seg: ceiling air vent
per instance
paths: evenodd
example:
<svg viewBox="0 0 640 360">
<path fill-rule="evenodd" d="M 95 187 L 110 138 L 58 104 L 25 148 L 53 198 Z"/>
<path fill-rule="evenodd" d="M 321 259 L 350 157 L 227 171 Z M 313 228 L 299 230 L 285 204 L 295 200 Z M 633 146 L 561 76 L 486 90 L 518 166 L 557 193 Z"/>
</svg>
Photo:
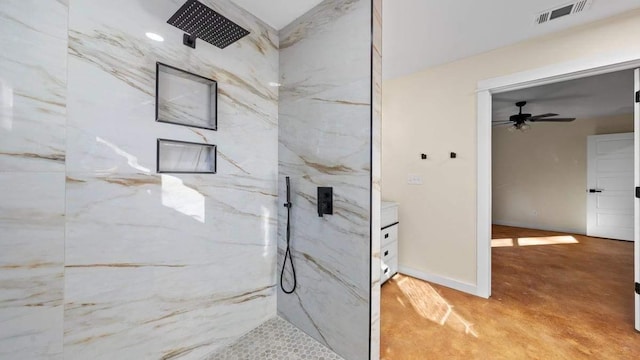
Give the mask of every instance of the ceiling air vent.
<svg viewBox="0 0 640 360">
<path fill-rule="evenodd" d="M 584 11 L 588 9 L 592 4 L 593 0 L 581 0 L 577 1 L 552 8 L 536 15 L 535 22 L 537 24 L 541 24 L 546 23 L 553 20 L 567 16 L 576 14 Z"/>
</svg>

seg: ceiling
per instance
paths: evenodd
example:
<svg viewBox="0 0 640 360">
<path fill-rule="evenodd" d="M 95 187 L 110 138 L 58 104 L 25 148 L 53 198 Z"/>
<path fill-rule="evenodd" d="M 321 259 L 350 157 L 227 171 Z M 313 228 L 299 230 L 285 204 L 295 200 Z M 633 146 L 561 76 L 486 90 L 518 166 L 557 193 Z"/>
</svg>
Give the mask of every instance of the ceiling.
<svg viewBox="0 0 640 360">
<path fill-rule="evenodd" d="M 527 101 L 527 105 L 523 109 L 524 113 L 538 114 L 547 113 L 557 113 L 561 117 L 574 117 L 578 120 L 588 118 L 595 118 L 626 114 L 633 114 L 634 96 L 634 81 L 633 70 L 626 70 L 617 72 L 519 90 L 493 95 L 493 120 L 508 120 L 510 115 L 517 113 L 518 109 L 514 104 L 518 101 Z"/>
<path fill-rule="evenodd" d="M 383 0 L 383 77 L 387 79 L 410 74 L 428 67 L 449 62 L 519 42 L 528 39 L 566 29 L 578 25 L 601 19 L 640 7 L 640 0 L 592 0 L 592 6 L 583 12 L 551 21 L 542 25 L 537 25 L 534 21 L 536 14 L 571 2 L 571 0 L 463 0 L 454 1 L 433 0 Z M 321 2 L 320 0 L 231 0 L 279 30 Z"/>
<path fill-rule="evenodd" d="M 429 0 L 383 0 L 383 75 L 385 79 L 406 75 L 428 67 L 453 61 L 532 38 L 614 15 L 640 6 L 640 0 L 593 0 L 591 8 L 580 13 L 557 19 L 541 25 L 534 24 L 535 15 L 543 11 L 572 2 L 569 0 L 462 0 L 454 1 Z"/>
<path fill-rule="evenodd" d="M 230 0 L 256 16 L 277 30 L 281 29 L 323 1 L 321 0 Z"/>
</svg>

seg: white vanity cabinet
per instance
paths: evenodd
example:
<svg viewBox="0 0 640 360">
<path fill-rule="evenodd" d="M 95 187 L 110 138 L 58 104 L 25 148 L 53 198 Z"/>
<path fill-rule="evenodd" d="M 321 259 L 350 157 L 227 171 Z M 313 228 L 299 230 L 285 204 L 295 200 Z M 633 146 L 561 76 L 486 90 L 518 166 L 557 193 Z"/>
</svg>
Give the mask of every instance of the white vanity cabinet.
<svg viewBox="0 0 640 360">
<path fill-rule="evenodd" d="M 394 202 L 383 201 L 381 205 L 381 261 L 381 283 L 385 282 L 390 278 L 397 273 L 398 269 L 398 204 Z"/>
</svg>

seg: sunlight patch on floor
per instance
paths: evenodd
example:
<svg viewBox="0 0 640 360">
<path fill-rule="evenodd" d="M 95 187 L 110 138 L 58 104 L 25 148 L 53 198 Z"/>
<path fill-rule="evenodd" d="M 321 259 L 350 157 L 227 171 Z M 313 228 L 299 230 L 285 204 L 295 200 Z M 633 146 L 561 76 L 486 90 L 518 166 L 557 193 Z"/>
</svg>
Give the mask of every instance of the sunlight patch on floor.
<svg viewBox="0 0 640 360">
<path fill-rule="evenodd" d="M 514 246 L 514 239 L 510 238 L 504 238 L 502 239 L 492 239 L 491 242 L 491 246 L 494 247 L 510 247 Z"/>
<path fill-rule="evenodd" d="M 478 334 L 473 328 L 473 324 L 468 321 L 458 314 L 453 308 L 429 283 L 399 274 L 393 277 L 399 288 L 409 301 L 417 313 L 422 317 L 443 326 L 446 325 L 460 331 L 478 338 Z"/>
<path fill-rule="evenodd" d="M 566 235 L 564 236 L 549 236 L 533 237 L 511 238 L 505 238 L 491 239 L 492 247 L 503 247 L 526 246 L 554 245 L 565 244 L 576 244 L 580 242 L 573 236 Z"/>
</svg>

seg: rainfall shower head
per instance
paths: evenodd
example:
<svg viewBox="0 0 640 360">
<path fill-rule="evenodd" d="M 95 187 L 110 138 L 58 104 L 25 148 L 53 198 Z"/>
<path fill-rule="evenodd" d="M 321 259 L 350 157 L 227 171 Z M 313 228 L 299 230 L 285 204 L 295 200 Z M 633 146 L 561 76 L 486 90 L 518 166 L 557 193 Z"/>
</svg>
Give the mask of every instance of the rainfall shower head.
<svg viewBox="0 0 640 360">
<path fill-rule="evenodd" d="M 212 44 L 222 49 L 249 34 L 248 31 L 197 0 L 189 0 L 166 22 L 186 32 L 184 39 L 185 45 L 195 48 L 195 38 L 199 38 Z"/>
</svg>

